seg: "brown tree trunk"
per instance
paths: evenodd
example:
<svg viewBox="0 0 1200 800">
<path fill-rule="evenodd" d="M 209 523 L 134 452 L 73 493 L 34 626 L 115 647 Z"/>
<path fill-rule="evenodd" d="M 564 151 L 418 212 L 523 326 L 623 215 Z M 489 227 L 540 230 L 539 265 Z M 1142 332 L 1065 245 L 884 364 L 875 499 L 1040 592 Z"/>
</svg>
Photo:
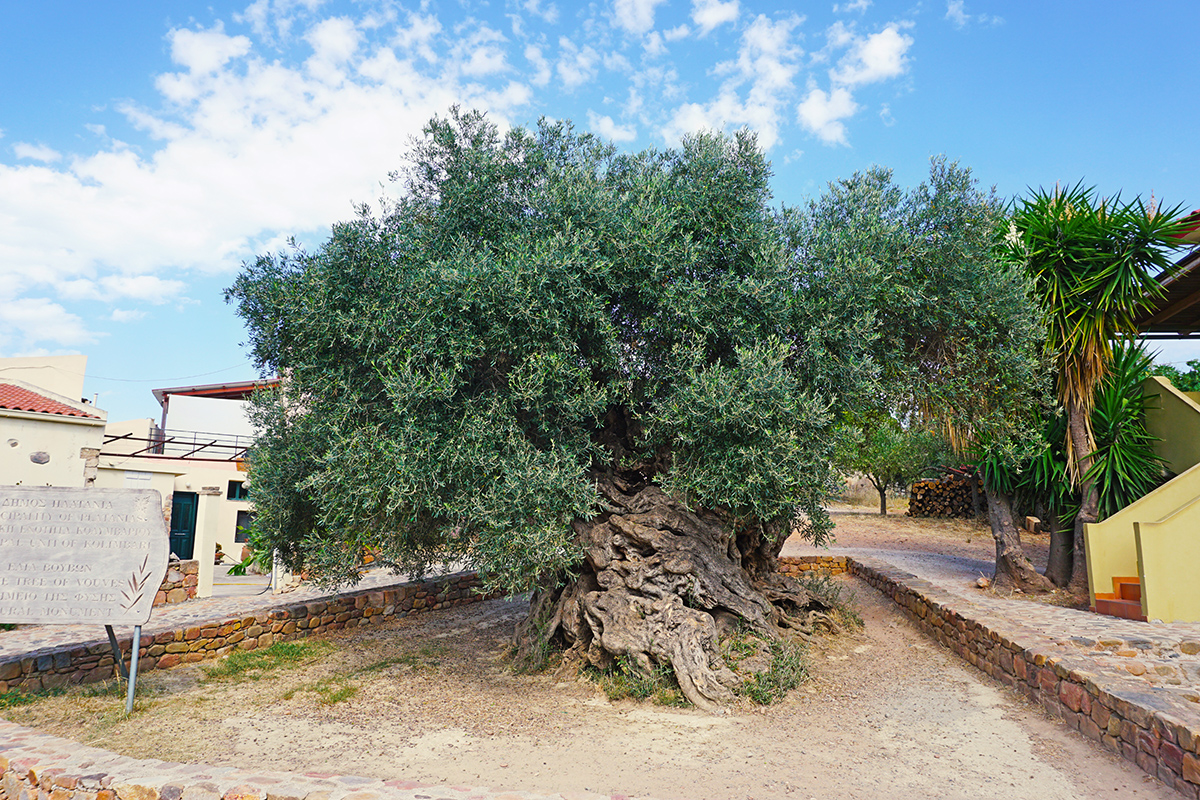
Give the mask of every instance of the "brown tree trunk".
<svg viewBox="0 0 1200 800">
<path fill-rule="evenodd" d="M 1081 592 L 1089 590 L 1084 538 L 1084 524 L 1098 522 L 1098 490 L 1093 480 L 1080 480 L 1081 504 L 1073 524 L 1072 561 L 1070 588 L 1073 592 Z M 1094 447 L 1087 422 L 1087 411 L 1077 404 L 1069 404 L 1067 410 L 1071 442 L 1077 466 L 1077 474 L 1082 477 L 1092 468 Z"/>
<path fill-rule="evenodd" d="M 1013 515 L 1010 496 L 985 488 L 988 504 L 989 519 L 996 546 L 996 558 L 993 584 L 999 588 L 1017 588 L 1027 592 L 1041 592 L 1053 590 L 1053 586 L 1047 578 L 1037 572 L 1033 564 L 1024 554 Z"/>
<path fill-rule="evenodd" d="M 972 506 L 975 522 L 983 522 L 987 517 L 987 509 L 986 498 L 981 488 L 981 482 L 978 474 L 970 474 L 970 483 L 972 498 Z"/>
<path fill-rule="evenodd" d="M 1065 587 L 1070 583 L 1072 575 L 1072 557 L 1074 545 L 1074 537 L 1073 524 L 1066 523 L 1055 513 L 1049 513 L 1047 520 L 1050 530 L 1049 556 L 1045 574 L 1057 587 Z"/>
<path fill-rule="evenodd" d="M 590 665 L 607 670 L 620 658 L 647 673 L 657 664 L 670 666 L 685 697 L 704 709 L 731 700 L 739 680 L 721 658 L 718 637 L 740 623 L 769 638 L 788 630 L 807 636 L 820 624 L 834 631 L 838 626 L 826 615 L 830 608 L 814 598 L 794 580 L 775 571 L 778 554 L 789 532 L 784 520 L 769 525 L 745 524 L 734 532 L 716 512 L 693 512 L 638 474 L 595 476 L 606 509 L 593 519 L 572 523 L 585 557 L 577 576 L 554 580 L 532 598 L 529 616 L 518 627 L 515 641 L 518 660 L 556 646 L 564 649 L 563 666 L 569 668 Z"/>
<path fill-rule="evenodd" d="M 867 477 L 879 494 L 880 506 L 880 515 L 887 516 L 886 484 L 881 484 L 873 478 Z"/>
</svg>

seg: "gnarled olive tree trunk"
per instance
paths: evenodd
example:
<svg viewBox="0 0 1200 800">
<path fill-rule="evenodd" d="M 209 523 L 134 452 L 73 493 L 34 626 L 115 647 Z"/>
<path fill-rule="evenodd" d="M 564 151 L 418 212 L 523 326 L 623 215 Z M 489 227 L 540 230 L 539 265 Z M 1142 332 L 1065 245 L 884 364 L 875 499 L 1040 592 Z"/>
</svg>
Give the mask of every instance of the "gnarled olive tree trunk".
<svg viewBox="0 0 1200 800">
<path fill-rule="evenodd" d="M 819 624 L 836 631 L 837 626 L 828 616 L 829 607 L 814 598 L 793 579 L 776 573 L 776 560 L 788 533 L 785 522 L 734 532 L 716 512 L 694 513 L 638 473 L 604 474 L 595 476 L 606 509 L 590 520 L 577 520 L 573 526 L 586 556 L 578 575 L 535 592 L 528 618 L 518 626 L 516 637 L 518 658 L 555 643 L 565 648 L 564 666 L 610 668 L 620 656 L 647 672 L 656 664 L 670 666 L 686 699 L 704 709 L 730 700 L 739 681 L 720 656 L 719 637 L 741 622 L 763 636 L 776 637 L 787 629 L 807 637 Z"/>
</svg>

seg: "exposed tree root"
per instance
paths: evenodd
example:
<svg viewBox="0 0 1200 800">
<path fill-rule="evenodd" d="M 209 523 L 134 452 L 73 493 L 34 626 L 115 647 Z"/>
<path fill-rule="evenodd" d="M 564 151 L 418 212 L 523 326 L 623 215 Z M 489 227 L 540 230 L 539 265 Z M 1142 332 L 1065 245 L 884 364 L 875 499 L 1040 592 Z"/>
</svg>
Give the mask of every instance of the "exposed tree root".
<svg viewBox="0 0 1200 800">
<path fill-rule="evenodd" d="M 572 669 L 588 664 L 606 670 L 621 656 L 648 673 L 655 664 L 670 665 L 685 697 L 697 707 L 709 709 L 732 700 L 740 680 L 726 665 L 719 651 L 719 636 L 740 624 L 769 639 L 791 632 L 806 639 L 821 628 L 833 632 L 840 630 L 827 605 L 813 597 L 795 580 L 774 571 L 774 561 L 786 535 L 785 525 L 759 526 L 734 534 L 716 513 L 693 513 L 652 483 L 605 474 L 598 477 L 598 487 L 608 507 L 600 516 L 573 525 L 586 554 L 579 576 L 536 592 L 528 618 L 517 629 L 518 658 L 543 650 L 552 640 L 565 648 L 564 665 Z"/>
</svg>

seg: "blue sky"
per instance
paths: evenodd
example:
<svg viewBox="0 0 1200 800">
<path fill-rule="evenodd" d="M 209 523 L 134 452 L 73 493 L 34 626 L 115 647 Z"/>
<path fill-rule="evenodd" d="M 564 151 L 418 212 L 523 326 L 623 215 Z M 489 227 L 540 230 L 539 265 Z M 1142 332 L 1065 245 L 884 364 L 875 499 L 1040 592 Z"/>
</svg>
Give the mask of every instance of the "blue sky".
<svg viewBox="0 0 1200 800">
<path fill-rule="evenodd" d="M 981 182 L 1010 197 L 1031 187 L 1085 181 L 1104 194 L 1146 195 L 1191 209 L 1200 207 L 1200 160 L 1194 143 L 1200 124 L 1192 83 L 1200 6 L 1195 0 L 1153 3 L 948 1 L 787 3 L 746 0 L 601 0 L 583 5 L 547 0 L 416 2 L 310 0 L 95 2 L 0 0 L 0 356 L 81 353 L 89 355 L 87 390 L 114 419 L 158 415 L 150 388 L 255 378 L 242 347 L 243 330 L 221 294 L 245 259 L 281 247 L 289 235 L 313 246 L 358 203 L 377 199 L 421 124 L 453 103 L 485 109 L 502 125 L 530 125 L 541 115 L 568 119 L 631 150 L 672 145 L 685 133 L 705 127 L 755 129 L 774 164 L 776 202 L 797 205 L 835 179 L 879 163 L 892 168 L 905 186 L 922 180 L 930 156 L 942 153 L 971 167 Z M 1163 348 L 1168 362 L 1200 357 L 1200 344 Z"/>
</svg>

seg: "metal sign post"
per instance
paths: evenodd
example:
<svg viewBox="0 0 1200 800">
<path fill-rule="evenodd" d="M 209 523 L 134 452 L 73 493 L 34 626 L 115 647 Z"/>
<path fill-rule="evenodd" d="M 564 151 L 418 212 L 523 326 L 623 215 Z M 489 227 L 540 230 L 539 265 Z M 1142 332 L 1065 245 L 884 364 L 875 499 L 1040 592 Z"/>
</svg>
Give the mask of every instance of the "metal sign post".
<svg viewBox="0 0 1200 800">
<path fill-rule="evenodd" d="M 137 680 L 137 669 L 140 652 L 141 626 L 137 625 L 134 629 L 134 637 L 131 650 L 131 661 L 129 669 L 125 667 L 122 654 L 112 626 L 106 624 L 105 627 L 119 675 L 127 680 L 128 687 L 126 707 L 126 714 L 132 713 L 133 704 Z"/>
<path fill-rule="evenodd" d="M 169 540 L 163 516 L 161 496 L 153 490 L 1 486 L 0 491 L 0 622 L 32 624 L 104 623 L 119 673 L 129 681 L 126 711 L 131 712 L 135 692 L 142 626 L 149 620 L 155 596 L 168 568 Z M 113 628 L 116 623 L 135 626 L 129 671 L 125 669 Z"/>
</svg>

